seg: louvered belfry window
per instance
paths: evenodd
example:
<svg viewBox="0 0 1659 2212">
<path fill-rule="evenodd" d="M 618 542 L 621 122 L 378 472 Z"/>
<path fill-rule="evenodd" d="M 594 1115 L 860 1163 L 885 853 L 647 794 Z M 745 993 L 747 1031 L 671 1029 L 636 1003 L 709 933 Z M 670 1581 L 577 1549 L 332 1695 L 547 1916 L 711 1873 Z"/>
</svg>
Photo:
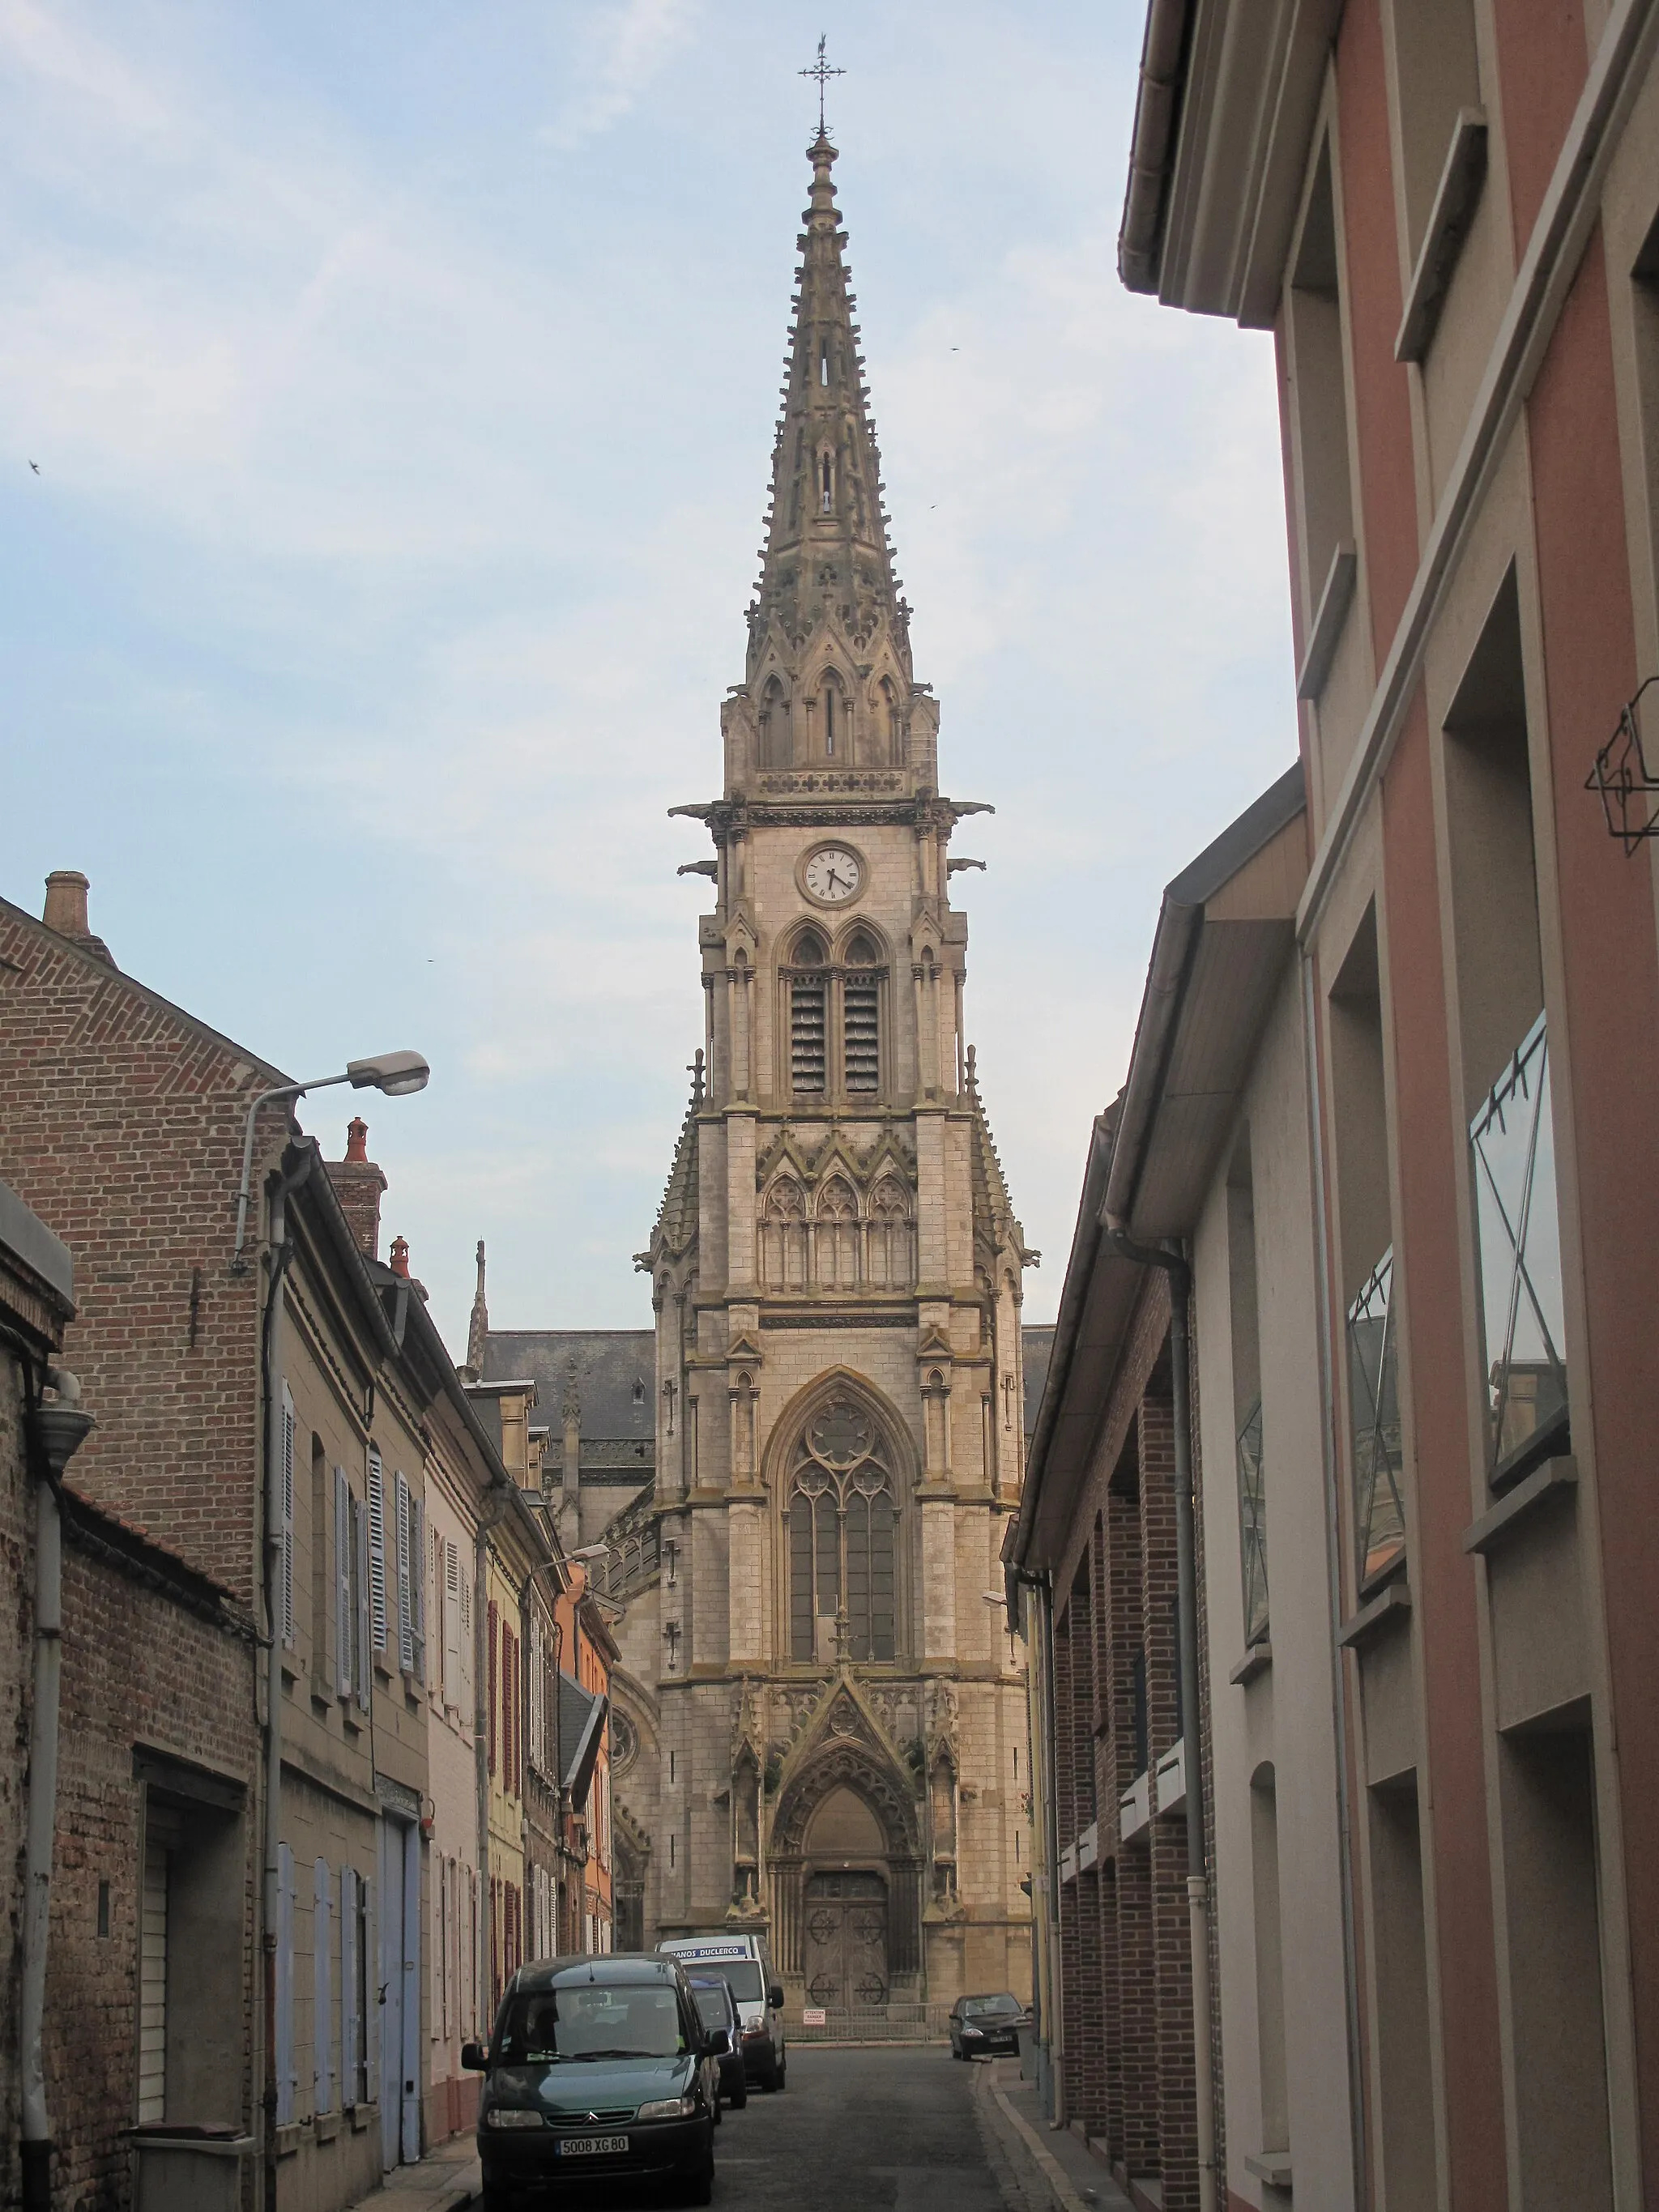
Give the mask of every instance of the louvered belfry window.
<svg viewBox="0 0 1659 2212">
<path fill-rule="evenodd" d="M 844 987 L 844 1048 L 847 1091 L 851 1094 L 873 1094 L 879 1090 L 879 1030 L 878 983 L 873 974 L 849 971 Z"/>
<path fill-rule="evenodd" d="M 810 933 L 799 943 L 794 954 L 797 969 L 791 981 L 791 1089 L 798 1095 L 823 1095 L 827 1089 L 827 1045 L 828 978 L 820 970 L 824 950 L 817 939 Z"/>
</svg>

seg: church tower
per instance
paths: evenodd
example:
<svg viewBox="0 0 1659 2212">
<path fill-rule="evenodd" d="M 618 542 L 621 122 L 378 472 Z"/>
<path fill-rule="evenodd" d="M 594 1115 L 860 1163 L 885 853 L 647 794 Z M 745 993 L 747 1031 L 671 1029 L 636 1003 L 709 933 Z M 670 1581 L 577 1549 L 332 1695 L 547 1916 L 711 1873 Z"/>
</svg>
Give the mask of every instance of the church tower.
<svg viewBox="0 0 1659 2212">
<path fill-rule="evenodd" d="M 722 706 L 722 795 L 679 810 L 707 824 L 715 905 L 700 921 L 706 1030 L 691 1099 L 647 1255 L 657 1323 L 656 1575 L 618 1626 L 632 1690 L 623 1706 L 634 1757 L 618 1793 L 645 1861 L 644 1936 L 763 1927 L 792 2002 L 846 2017 L 981 1988 L 1030 1990 L 1024 1680 L 1000 1615 L 1000 1542 L 1022 1477 L 1021 1279 L 1027 1253 L 991 1138 L 963 1026 L 967 921 L 950 902 L 952 832 L 977 807 L 939 794 L 937 703 L 913 673 L 908 608 L 894 574 L 877 447 L 831 173 L 837 153 L 823 130 L 809 150 L 812 174 L 744 677 Z"/>
</svg>

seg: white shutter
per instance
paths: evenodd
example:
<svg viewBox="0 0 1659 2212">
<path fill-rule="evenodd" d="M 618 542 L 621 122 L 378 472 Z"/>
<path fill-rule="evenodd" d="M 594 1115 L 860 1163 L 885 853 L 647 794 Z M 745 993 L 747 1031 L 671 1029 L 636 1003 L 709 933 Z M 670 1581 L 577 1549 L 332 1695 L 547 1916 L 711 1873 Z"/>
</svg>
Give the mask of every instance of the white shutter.
<svg viewBox="0 0 1659 2212">
<path fill-rule="evenodd" d="M 292 1395 L 285 1382 L 283 1391 L 281 1464 L 278 1474 L 281 1550 L 278 1603 L 281 1639 L 284 1646 L 292 1648 L 296 1641 L 294 1595 L 295 1560 L 295 1507 L 294 1462 L 295 1421 Z"/>
<path fill-rule="evenodd" d="M 430 1547 L 428 1540 L 426 1504 L 423 1495 L 414 1499 L 411 1588 L 412 1608 L 411 1632 L 413 1674 L 423 1686 L 427 1681 L 426 1657 L 428 1610 L 427 1591 Z"/>
<path fill-rule="evenodd" d="M 356 1608 L 354 1602 L 352 1567 L 355 1537 L 350 1493 L 344 1468 L 337 1465 L 333 1468 L 334 1496 L 336 1589 L 336 1692 L 340 1698 L 350 1699 L 355 1682 L 353 1653 Z"/>
<path fill-rule="evenodd" d="M 313 2027 L 314 2112 L 325 2113 L 334 2110 L 333 2021 L 331 1960 L 332 1948 L 332 1895 L 331 1870 L 325 1859 L 319 1857 L 314 1862 L 313 1950 Z"/>
<path fill-rule="evenodd" d="M 372 1688 L 370 1531 L 368 1508 L 362 1500 L 352 1500 L 355 1551 L 356 1674 L 355 1689 L 357 1705 L 366 1711 L 369 1707 Z"/>
<path fill-rule="evenodd" d="M 459 1547 L 446 1538 L 443 1542 L 444 1566 L 441 1599 L 443 1631 L 442 1690 L 445 1705 L 453 1710 L 463 1707 L 460 1654 L 460 1582 Z"/>
<path fill-rule="evenodd" d="M 377 1653 L 387 1650 L 386 1566 L 384 1477 L 381 1456 L 377 1447 L 371 1444 L 368 1454 L 368 1597 L 373 1647 Z"/>
<path fill-rule="evenodd" d="M 276 2124 L 287 2125 L 295 2120 L 297 2082 L 294 2037 L 294 1942 L 295 1871 L 292 1848 L 284 1841 L 278 1845 L 277 1913 L 276 1972 Z"/>
<path fill-rule="evenodd" d="M 407 1480 L 400 1471 L 395 1474 L 395 1557 L 398 1665 L 405 1675 L 412 1672 L 414 1664 L 414 1626 L 412 1617 L 410 1541 L 411 1534 L 410 1495 Z"/>
<path fill-rule="evenodd" d="M 358 1974 L 356 1948 L 356 1878 L 353 1869 L 343 1867 L 340 1877 L 341 2027 L 341 2071 L 342 2106 L 348 2108 L 357 2104 L 362 2025 L 358 2007 Z"/>
</svg>

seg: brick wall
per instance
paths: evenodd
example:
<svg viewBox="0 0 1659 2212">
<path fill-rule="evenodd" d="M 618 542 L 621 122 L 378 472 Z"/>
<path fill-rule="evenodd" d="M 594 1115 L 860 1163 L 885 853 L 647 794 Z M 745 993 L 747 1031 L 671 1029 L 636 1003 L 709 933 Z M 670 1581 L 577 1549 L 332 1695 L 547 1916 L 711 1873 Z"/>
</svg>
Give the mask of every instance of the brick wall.
<svg viewBox="0 0 1659 2212">
<path fill-rule="evenodd" d="M 137 2070 L 136 1999 L 144 1789 L 134 1775 L 135 1747 L 158 1751 L 244 1785 L 241 1990 L 252 1989 L 257 1834 L 252 1804 L 257 1758 L 252 1640 L 175 1601 L 142 1560 L 131 1562 L 68 1531 L 63 1555 L 64 1650 L 57 1837 L 51 1920 L 46 2052 L 50 2117 L 54 2141 L 53 2201 L 82 2212 L 115 2212 L 128 2203 L 129 2151 L 122 2133 L 133 2121 Z M 237 2045 L 242 2119 L 252 2122 L 252 2004 L 245 2001 L 222 2029 Z M 98 1936 L 99 1883 L 109 1884 L 109 1933 Z"/>
<path fill-rule="evenodd" d="M 1195 2212 L 1198 2190 L 1186 1825 L 1181 1814 L 1158 1816 L 1126 1844 L 1118 1838 L 1119 1798 L 1186 1733 L 1191 1757 L 1207 1762 L 1207 1734 L 1200 1714 L 1188 1732 L 1180 1707 L 1173 1407 L 1169 1394 L 1170 1297 L 1164 1275 L 1149 1273 L 1055 1578 L 1060 1606 L 1054 1638 L 1057 1807 L 1062 1850 L 1089 1818 L 1082 1764 L 1093 1765 L 1103 1861 L 1060 1887 L 1060 1954 L 1067 2112 L 1075 2124 L 1105 2139 L 1113 2162 L 1125 2173 L 1159 2180 L 1165 2212 Z M 1144 1697 L 1144 1760 L 1136 1708 Z"/>
<path fill-rule="evenodd" d="M 100 1425 L 76 1461 L 77 1482 L 247 1604 L 256 1573 L 259 1274 L 230 1273 L 244 1118 L 248 1097 L 276 1079 L 275 1073 L 97 958 L 0 902 L 0 1175 L 75 1253 L 79 1310 L 64 1347 Z M 266 1110 L 255 1153 L 255 1231 L 260 1168 L 281 1146 L 287 1120 L 281 1109 Z"/>
</svg>

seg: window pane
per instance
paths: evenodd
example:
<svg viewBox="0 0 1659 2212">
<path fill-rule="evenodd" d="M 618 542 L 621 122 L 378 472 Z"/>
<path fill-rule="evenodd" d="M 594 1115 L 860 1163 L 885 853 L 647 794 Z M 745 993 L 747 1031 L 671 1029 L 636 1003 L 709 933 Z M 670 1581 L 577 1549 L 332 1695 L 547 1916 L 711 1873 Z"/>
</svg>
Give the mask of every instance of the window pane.
<svg viewBox="0 0 1659 2212">
<path fill-rule="evenodd" d="M 819 1617 L 833 1620 L 840 1611 L 840 1572 L 838 1517 L 834 1497 L 827 1492 L 815 1500 L 814 1514 L 817 1565 L 817 1608 Z"/>
<path fill-rule="evenodd" d="M 812 1502 L 798 1492 L 792 1503 L 789 1516 L 792 1657 L 808 1662 L 813 1658 L 813 1623 Z"/>
<path fill-rule="evenodd" d="M 1347 1328 L 1357 1537 L 1361 1583 L 1398 1555 L 1404 1544 L 1404 1516 L 1400 1478 L 1403 1458 L 1397 1383 L 1397 1357 L 1391 1312 L 1392 1250 L 1385 1253 L 1348 1312 Z"/>
<path fill-rule="evenodd" d="M 1481 1287 L 1483 1376 L 1486 1391 L 1489 1474 L 1500 1475 L 1541 1428 L 1558 1420 L 1566 1407 L 1562 1278 L 1547 1030 L 1540 1014 L 1505 1076 L 1470 1126 Z"/>
<path fill-rule="evenodd" d="M 1246 1415 L 1237 1438 L 1237 1462 L 1239 1503 L 1246 1646 L 1260 1642 L 1267 1634 L 1268 1619 L 1265 1500 L 1263 1484 L 1261 1404 L 1258 1397 Z"/>
</svg>

